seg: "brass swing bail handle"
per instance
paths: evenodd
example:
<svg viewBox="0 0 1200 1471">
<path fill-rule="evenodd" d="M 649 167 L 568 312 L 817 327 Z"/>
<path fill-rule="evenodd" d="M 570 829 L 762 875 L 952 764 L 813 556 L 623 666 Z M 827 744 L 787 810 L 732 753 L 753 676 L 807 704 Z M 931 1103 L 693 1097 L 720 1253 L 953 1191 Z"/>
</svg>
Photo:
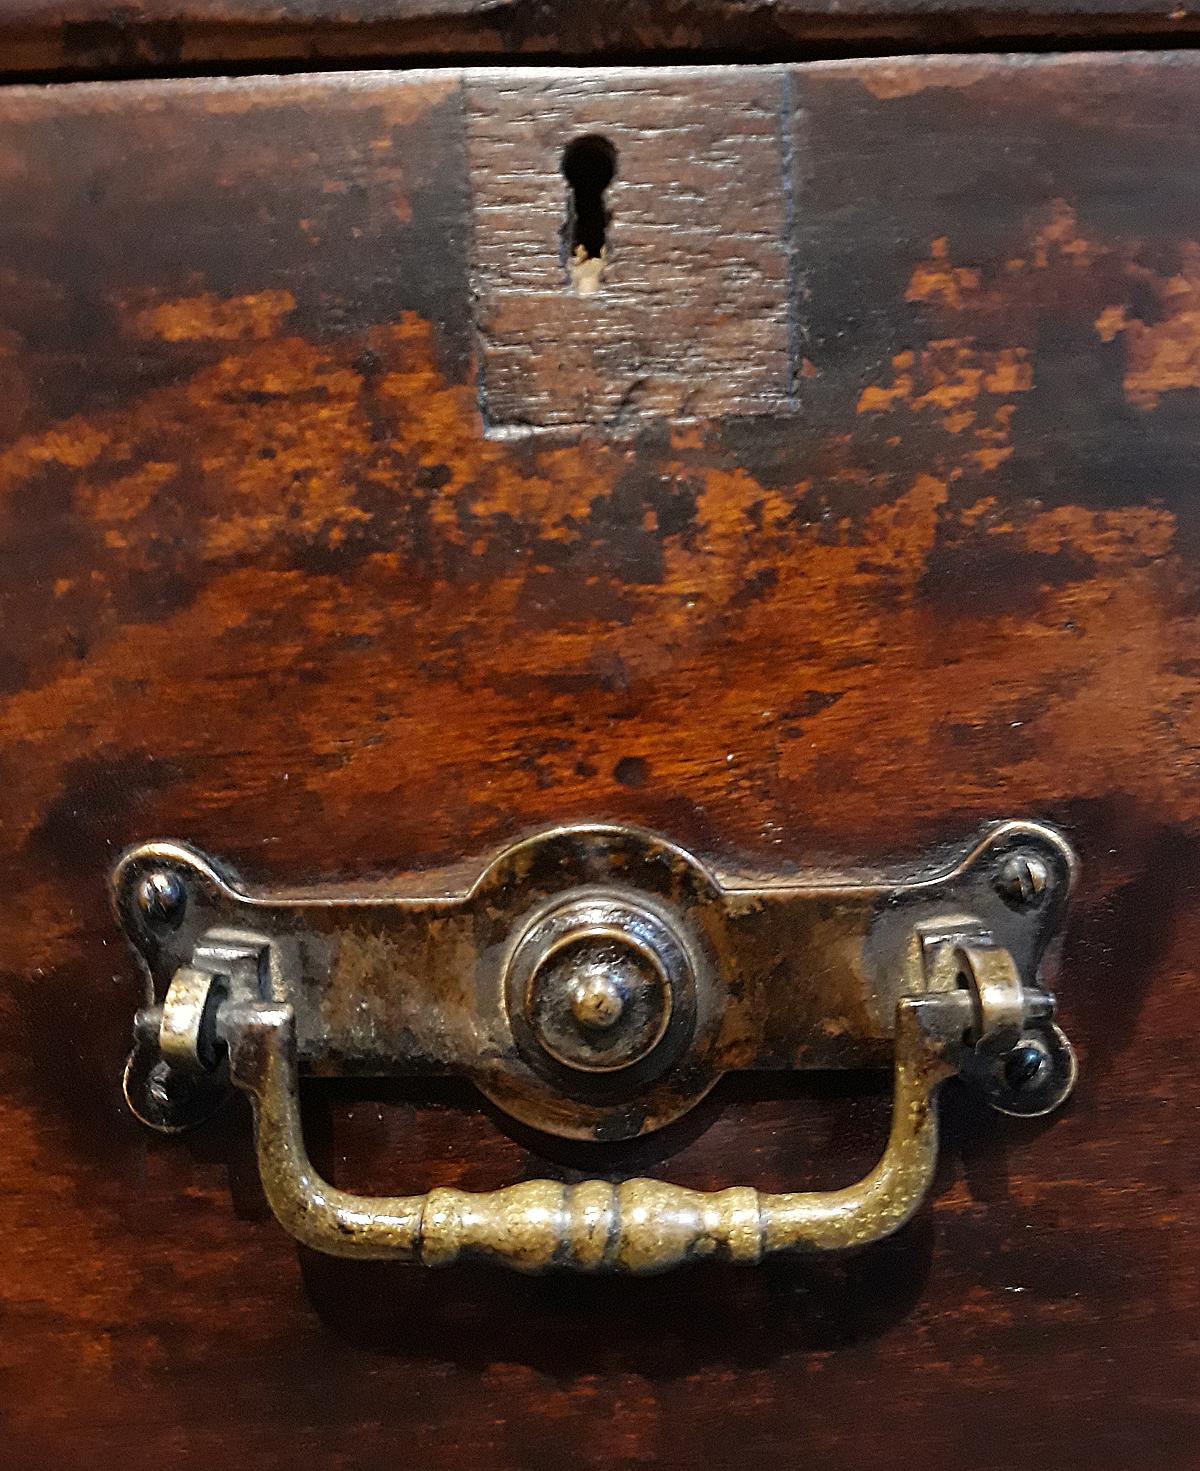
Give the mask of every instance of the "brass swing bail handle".
<svg viewBox="0 0 1200 1471">
<path fill-rule="evenodd" d="M 1038 823 L 997 824 L 956 861 L 889 882 L 824 875 L 783 882 L 724 878 L 663 838 L 613 826 L 552 829 L 502 851 L 463 894 L 248 891 L 193 849 L 162 841 L 126 853 L 113 875 L 116 908 L 151 980 L 125 1079 L 130 1107 L 150 1126 L 173 1133 L 206 1117 L 233 1083 L 252 1098 L 263 1187 L 278 1218 L 298 1240 L 332 1255 L 447 1263 L 465 1255 L 491 1258 L 529 1272 L 557 1266 L 647 1273 L 706 1256 L 754 1263 L 773 1251 L 842 1249 L 872 1242 L 902 1226 L 929 1192 L 937 1158 L 936 1088 L 955 1073 L 979 1088 L 996 1109 L 1026 1116 L 1051 1111 L 1071 1092 L 1076 1062 L 1038 978 L 1072 886 L 1075 859 L 1062 836 Z M 666 1124 L 697 1103 L 722 1073 L 745 1068 L 880 1066 L 892 1047 L 895 1112 L 881 1161 L 858 1185 L 830 1192 L 767 1194 L 741 1185 L 708 1194 L 648 1180 L 524 1183 L 486 1195 L 439 1189 L 422 1196 L 360 1198 L 324 1182 L 309 1160 L 300 1124 L 299 1081 L 304 1069 L 374 1076 L 429 1070 L 464 1074 L 512 1117 L 564 1137 L 618 1140 Z"/>
<path fill-rule="evenodd" d="M 252 1097 L 256 1124 L 257 1154 L 264 1190 L 278 1221 L 301 1243 L 333 1256 L 448 1264 L 464 1256 L 489 1258 L 528 1273 L 556 1267 L 647 1274 L 708 1256 L 755 1264 L 774 1251 L 859 1248 L 901 1228 L 921 1205 L 935 1177 L 938 1143 L 935 1094 L 941 1081 L 980 1062 L 992 1048 L 1007 1056 L 1017 1035 L 1041 1028 L 1047 1077 L 1043 1103 L 1052 1108 L 1069 1092 L 1075 1077 L 1074 1058 L 1063 1034 L 1049 1022 L 1053 1004 L 1044 992 L 1025 990 L 1009 953 L 996 947 L 949 943 L 935 963 L 965 985 L 901 999 L 897 1005 L 893 1116 L 886 1150 L 876 1167 L 854 1186 L 833 1191 L 772 1194 L 737 1186 L 707 1194 L 647 1179 L 567 1185 L 549 1180 L 529 1181 L 487 1194 L 437 1188 L 425 1195 L 365 1198 L 336 1189 L 318 1175 L 307 1154 L 301 1128 L 294 1015 L 291 1006 L 246 1001 L 226 1006 L 218 1024 L 229 1046 L 232 1081 Z"/>
</svg>

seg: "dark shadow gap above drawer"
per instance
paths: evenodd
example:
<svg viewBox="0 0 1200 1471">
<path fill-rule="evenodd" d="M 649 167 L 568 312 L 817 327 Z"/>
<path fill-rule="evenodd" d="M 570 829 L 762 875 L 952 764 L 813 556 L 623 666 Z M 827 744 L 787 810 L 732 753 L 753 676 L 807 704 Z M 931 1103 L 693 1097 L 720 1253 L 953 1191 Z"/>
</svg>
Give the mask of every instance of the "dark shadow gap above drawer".
<svg viewBox="0 0 1200 1471">
<path fill-rule="evenodd" d="M 569 0 L 260 0 L 140 0 L 117 6 L 106 0 L 0 0 L 0 82 L 135 78 L 331 69 L 388 64 L 408 67 L 454 63 L 591 64 L 754 63 L 929 52 L 1180 47 L 1200 38 L 1200 2 L 1189 0 L 977 0 L 961 6 L 949 0 L 600 0 L 585 5 Z"/>
</svg>

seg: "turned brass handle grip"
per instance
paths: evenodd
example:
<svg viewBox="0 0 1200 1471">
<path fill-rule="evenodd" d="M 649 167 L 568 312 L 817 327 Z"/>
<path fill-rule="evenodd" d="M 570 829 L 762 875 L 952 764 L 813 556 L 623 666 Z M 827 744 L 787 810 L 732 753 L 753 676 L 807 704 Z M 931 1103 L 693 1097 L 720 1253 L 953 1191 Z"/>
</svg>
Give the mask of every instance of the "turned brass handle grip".
<svg viewBox="0 0 1200 1471">
<path fill-rule="evenodd" d="M 258 1163 L 266 1196 L 278 1220 L 299 1241 L 326 1254 L 367 1259 L 415 1260 L 430 1265 L 447 1265 L 462 1256 L 491 1258 L 528 1273 L 566 1266 L 589 1272 L 612 1270 L 646 1274 L 707 1256 L 754 1264 L 770 1253 L 796 1249 L 825 1250 L 862 1246 L 899 1229 L 919 1207 L 933 1182 L 937 1156 L 936 1087 L 957 1069 L 946 1057 L 969 1022 L 970 997 L 960 992 L 901 999 L 897 1013 L 893 1120 L 885 1153 L 873 1171 L 852 1187 L 826 1192 L 767 1194 L 745 1186 L 704 1193 L 641 1178 L 614 1184 L 596 1179 L 572 1185 L 537 1179 L 485 1194 L 440 1188 L 418 1196 L 362 1197 L 334 1188 L 319 1177 L 307 1155 L 300 1121 L 294 1021 L 291 1007 L 252 1003 L 228 1009 L 226 1025 L 233 1081 L 251 1095 L 255 1114 Z"/>
</svg>

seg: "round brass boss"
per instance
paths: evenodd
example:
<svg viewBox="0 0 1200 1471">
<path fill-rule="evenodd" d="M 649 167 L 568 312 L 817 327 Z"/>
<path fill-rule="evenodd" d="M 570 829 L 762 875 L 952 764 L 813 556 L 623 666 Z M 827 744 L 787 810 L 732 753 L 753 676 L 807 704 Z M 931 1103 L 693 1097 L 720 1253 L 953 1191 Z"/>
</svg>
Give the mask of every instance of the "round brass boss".
<svg viewBox="0 0 1200 1471">
<path fill-rule="evenodd" d="M 561 1066 L 584 1073 L 615 1073 L 644 1061 L 661 1045 L 675 1019 L 689 1012 L 694 977 L 687 950 L 664 915 L 626 896 L 595 894 L 563 900 L 534 920 L 517 943 L 508 969 L 507 990 L 515 1035 Z"/>
</svg>

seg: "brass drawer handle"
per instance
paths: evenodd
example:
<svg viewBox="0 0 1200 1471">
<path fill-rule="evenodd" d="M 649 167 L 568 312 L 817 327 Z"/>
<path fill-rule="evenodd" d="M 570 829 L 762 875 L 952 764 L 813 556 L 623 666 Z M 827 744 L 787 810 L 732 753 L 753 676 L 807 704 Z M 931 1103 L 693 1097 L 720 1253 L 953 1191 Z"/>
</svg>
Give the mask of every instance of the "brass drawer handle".
<svg viewBox="0 0 1200 1471">
<path fill-rule="evenodd" d="M 1048 1112 L 1071 1092 L 1076 1063 L 1036 969 L 1061 916 L 1074 866 L 1061 836 L 1035 824 L 1003 824 L 953 868 L 896 884 L 825 881 L 733 888 L 660 839 L 617 829 L 561 829 L 508 850 L 463 897 L 248 896 L 182 845 L 154 844 L 126 856 L 116 873 L 117 908 L 154 976 L 177 960 L 161 1002 L 140 1011 L 126 1083 L 131 1107 L 156 1127 L 177 1128 L 205 1110 L 229 1080 L 252 1097 L 262 1186 L 277 1218 L 301 1242 L 332 1255 L 445 1264 L 467 1255 L 490 1258 L 531 1273 L 556 1266 L 647 1273 L 708 1256 L 755 1263 L 773 1251 L 857 1248 L 895 1231 L 920 1207 L 934 1176 L 937 1153 L 936 1088 L 956 1072 L 980 1085 L 996 1108 L 1027 1114 Z M 649 1180 L 529 1181 L 487 1194 L 438 1189 L 424 1195 L 365 1199 L 330 1186 L 309 1162 L 299 1118 L 300 1063 L 325 1070 L 322 1039 L 337 1033 L 352 970 L 359 1012 L 382 994 L 361 1035 L 375 1038 L 376 1056 L 351 1058 L 351 1070 L 380 1072 L 402 1047 L 381 1033 L 397 1020 L 395 991 L 416 985 L 409 942 L 421 937 L 426 980 L 457 976 L 456 997 L 442 996 L 430 1037 L 453 1035 L 466 1016 L 481 1052 L 475 1079 L 513 1112 L 567 1135 L 588 1120 L 594 1134 L 637 1133 L 663 1084 L 697 1097 L 720 1071 L 770 1060 L 831 1065 L 816 1041 L 831 1029 L 810 1003 L 825 993 L 843 1012 L 842 1065 L 878 1060 L 878 1044 L 890 1038 L 895 1061 L 891 1135 L 879 1164 L 857 1184 L 837 1191 L 771 1194 L 740 1186 L 707 1194 Z M 728 955 L 775 961 L 789 929 L 800 954 L 826 956 L 826 975 L 799 983 L 798 971 L 749 987 L 757 1033 L 738 1009 L 748 987 Z M 509 1041 L 492 1056 L 487 1027 Z"/>
<path fill-rule="evenodd" d="M 856 1185 L 836 1191 L 765 1194 L 745 1186 L 704 1193 L 642 1178 L 614 1184 L 596 1178 L 572 1186 L 537 1179 L 485 1194 L 438 1188 L 425 1195 L 366 1198 L 335 1189 L 318 1176 L 308 1159 L 300 1127 L 293 1013 L 290 1008 L 248 1005 L 228 1021 L 234 1082 L 252 1095 L 255 1104 L 258 1160 L 266 1197 L 282 1225 L 304 1245 L 337 1256 L 447 1264 L 464 1255 L 488 1257 L 529 1273 L 556 1266 L 649 1273 L 711 1255 L 754 1264 L 770 1253 L 792 1249 L 825 1250 L 864 1246 L 902 1227 L 922 1203 L 934 1178 L 938 1143 L 934 1090 L 958 1068 L 948 1060 L 972 1015 L 964 993 L 905 998 L 899 1003 L 892 1128 L 885 1153 L 876 1167 Z"/>
</svg>

